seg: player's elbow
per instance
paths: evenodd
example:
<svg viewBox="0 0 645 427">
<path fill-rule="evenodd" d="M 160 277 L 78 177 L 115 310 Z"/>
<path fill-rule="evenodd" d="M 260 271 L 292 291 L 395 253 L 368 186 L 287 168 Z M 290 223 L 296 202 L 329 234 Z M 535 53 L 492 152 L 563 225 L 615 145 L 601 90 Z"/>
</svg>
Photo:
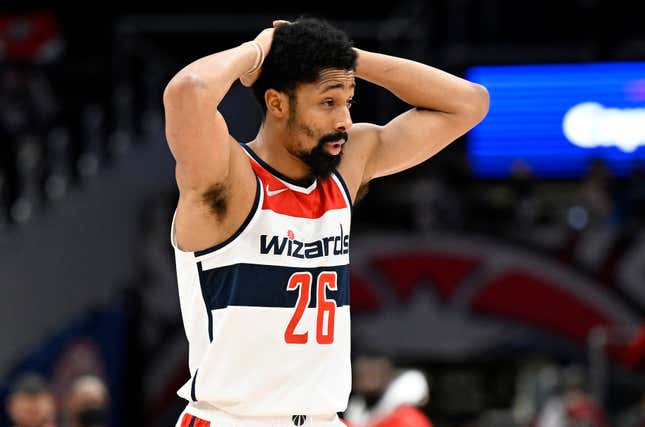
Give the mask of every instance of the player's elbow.
<svg viewBox="0 0 645 427">
<path fill-rule="evenodd" d="M 194 95 L 195 93 L 202 92 L 205 87 L 204 82 L 197 76 L 191 73 L 180 74 L 173 77 L 164 90 L 163 95 L 163 101 L 165 106 L 180 99 L 185 97 L 189 94 Z"/>
<path fill-rule="evenodd" d="M 482 85 L 475 83 L 470 83 L 469 94 L 467 105 L 468 116 L 473 120 L 474 124 L 479 123 L 488 113 L 490 102 L 490 97 L 487 89 Z"/>
</svg>

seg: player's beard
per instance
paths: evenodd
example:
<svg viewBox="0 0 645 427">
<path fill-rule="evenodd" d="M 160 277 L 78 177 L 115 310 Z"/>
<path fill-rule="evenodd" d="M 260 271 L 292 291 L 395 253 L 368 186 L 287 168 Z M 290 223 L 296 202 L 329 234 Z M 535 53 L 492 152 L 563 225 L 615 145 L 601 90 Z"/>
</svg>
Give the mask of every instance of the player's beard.
<svg viewBox="0 0 645 427">
<path fill-rule="evenodd" d="M 338 155 L 333 155 L 328 152 L 326 148 L 326 143 L 338 141 L 342 139 L 346 142 L 348 140 L 348 136 L 346 132 L 337 132 L 339 133 L 330 134 L 323 136 L 315 147 L 308 152 L 304 151 L 300 151 L 298 154 L 301 159 L 309 166 L 310 172 L 310 176 L 323 179 L 329 177 L 336 169 L 340 163 L 343 153 L 342 148 Z"/>
<path fill-rule="evenodd" d="M 348 135 L 346 132 L 342 131 L 322 136 L 318 141 L 318 144 L 308 152 L 304 150 L 298 150 L 295 154 L 308 165 L 310 178 L 328 178 L 336 169 L 340 163 L 343 153 L 342 146 L 339 155 L 333 155 L 328 152 L 325 145 L 328 142 L 338 141 L 342 139 L 347 143 Z M 297 99 L 295 97 L 290 97 L 291 108 L 289 113 L 288 126 L 292 131 L 299 133 L 303 133 L 309 138 L 315 138 L 315 132 L 305 123 L 298 120 L 297 109 Z"/>
</svg>

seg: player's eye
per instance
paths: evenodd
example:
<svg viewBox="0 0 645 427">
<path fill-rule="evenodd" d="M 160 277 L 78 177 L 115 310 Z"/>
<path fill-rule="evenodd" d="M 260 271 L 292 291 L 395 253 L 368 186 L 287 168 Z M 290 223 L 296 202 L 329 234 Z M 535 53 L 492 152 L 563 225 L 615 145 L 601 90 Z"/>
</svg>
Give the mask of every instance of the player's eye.
<svg viewBox="0 0 645 427">
<path fill-rule="evenodd" d="M 352 98 L 347 101 L 347 105 L 349 109 L 350 108 L 357 102 Z"/>
<path fill-rule="evenodd" d="M 326 99 L 321 103 L 324 105 L 330 107 L 334 105 L 334 103 L 333 99 Z"/>
</svg>

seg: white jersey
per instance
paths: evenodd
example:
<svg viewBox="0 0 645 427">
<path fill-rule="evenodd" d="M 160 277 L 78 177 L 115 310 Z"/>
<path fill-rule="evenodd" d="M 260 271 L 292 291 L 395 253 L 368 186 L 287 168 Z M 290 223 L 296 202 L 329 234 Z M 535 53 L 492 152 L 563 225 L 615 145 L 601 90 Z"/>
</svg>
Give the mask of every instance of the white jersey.
<svg viewBox="0 0 645 427">
<path fill-rule="evenodd" d="M 224 242 L 204 251 L 190 252 L 178 249 L 174 236 L 174 220 L 171 235 L 175 253 L 181 311 L 189 346 L 189 367 L 192 378 L 177 392 L 182 398 L 239 416 L 277 416 L 334 414 L 345 410 L 351 388 L 349 282 L 349 242 L 351 203 L 347 189 L 340 175 L 335 173 L 328 179 L 316 181 L 305 187 L 275 171 L 243 144 L 257 178 L 257 189 L 253 208 L 239 230 Z"/>
</svg>

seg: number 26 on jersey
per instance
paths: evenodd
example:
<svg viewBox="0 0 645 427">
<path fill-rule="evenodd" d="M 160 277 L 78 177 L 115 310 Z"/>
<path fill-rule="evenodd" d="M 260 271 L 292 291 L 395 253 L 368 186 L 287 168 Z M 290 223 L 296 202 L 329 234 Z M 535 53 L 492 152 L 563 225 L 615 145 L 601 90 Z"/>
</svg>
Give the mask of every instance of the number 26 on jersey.
<svg viewBox="0 0 645 427">
<path fill-rule="evenodd" d="M 330 271 L 320 273 L 317 277 L 315 290 L 317 298 L 316 333 L 316 342 L 319 344 L 332 344 L 334 340 L 334 322 L 336 306 L 335 300 L 326 298 L 326 290 L 337 291 L 337 276 L 336 272 Z M 291 275 L 288 282 L 287 287 L 288 291 L 299 291 L 295 311 L 290 320 L 284 335 L 285 342 L 289 344 L 304 344 L 308 342 L 310 332 L 296 333 L 295 330 L 311 300 L 311 295 L 313 279 L 311 272 L 298 272 Z"/>
</svg>

